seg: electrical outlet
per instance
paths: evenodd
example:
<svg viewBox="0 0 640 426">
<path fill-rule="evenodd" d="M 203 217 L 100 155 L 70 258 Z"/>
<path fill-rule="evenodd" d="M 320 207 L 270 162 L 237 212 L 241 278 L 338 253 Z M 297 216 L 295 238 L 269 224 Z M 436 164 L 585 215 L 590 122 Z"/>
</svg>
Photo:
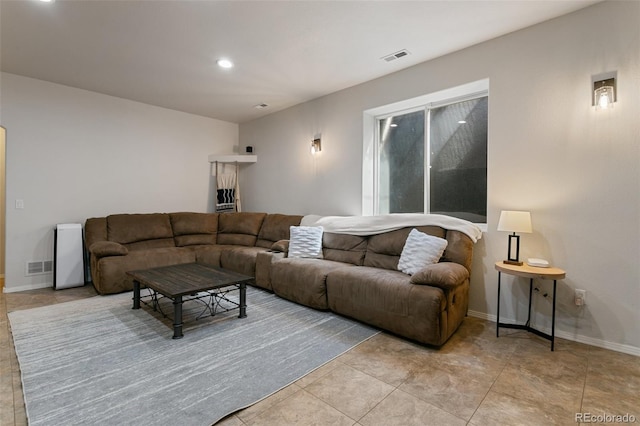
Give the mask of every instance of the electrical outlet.
<svg viewBox="0 0 640 426">
<path fill-rule="evenodd" d="M 580 289 L 575 289 L 575 298 L 574 298 L 576 307 L 577 306 L 584 306 L 586 303 L 586 290 Z"/>
</svg>

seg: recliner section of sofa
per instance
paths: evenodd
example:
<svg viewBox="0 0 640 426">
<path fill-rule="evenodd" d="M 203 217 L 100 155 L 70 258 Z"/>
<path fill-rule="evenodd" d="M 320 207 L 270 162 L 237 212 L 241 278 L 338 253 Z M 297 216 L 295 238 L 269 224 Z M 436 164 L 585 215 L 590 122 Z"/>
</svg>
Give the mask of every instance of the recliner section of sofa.
<svg viewBox="0 0 640 426">
<path fill-rule="evenodd" d="M 290 258 L 287 253 L 290 227 L 301 224 L 302 216 L 259 213 L 180 213 L 124 214 L 88 219 L 85 225 L 86 246 L 90 252 L 93 283 L 100 295 L 131 290 L 133 285 L 126 271 L 181 263 L 200 262 L 218 266 L 255 277 L 254 285 L 273 292 L 280 297 L 317 309 L 333 311 L 421 343 L 440 346 L 456 331 L 467 313 L 473 244 L 471 238 L 460 231 L 448 230 L 438 226 L 415 226 L 365 236 L 325 232 L 323 236 L 323 259 Z M 414 275 L 408 275 L 396 269 L 408 235 L 413 228 L 425 233 L 445 239 L 449 242 L 439 263 L 427 266 Z"/>
</svg>

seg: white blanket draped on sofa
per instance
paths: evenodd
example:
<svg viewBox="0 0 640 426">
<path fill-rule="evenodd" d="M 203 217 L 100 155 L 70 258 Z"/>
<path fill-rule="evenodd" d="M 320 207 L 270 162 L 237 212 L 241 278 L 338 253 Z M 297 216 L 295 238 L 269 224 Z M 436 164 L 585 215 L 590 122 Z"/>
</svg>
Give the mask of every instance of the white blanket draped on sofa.
<svg viewBox="0 0 640 426">
<path fill-rule="evenodd" d="M 468 221 L 450 216 L 434 214 L 405 213 L 374 216 L 329 216 L 305 215 L 300 224 L 304 226 L 322 226 L 325 232 L 365 236 L 383 233 L 407 227 L 424 226 L 438 226 L 446 229 L 459 231 L 470 237 L 475 244 L 482 236 L 482 230 L 476 225 Z"/>
</svg>

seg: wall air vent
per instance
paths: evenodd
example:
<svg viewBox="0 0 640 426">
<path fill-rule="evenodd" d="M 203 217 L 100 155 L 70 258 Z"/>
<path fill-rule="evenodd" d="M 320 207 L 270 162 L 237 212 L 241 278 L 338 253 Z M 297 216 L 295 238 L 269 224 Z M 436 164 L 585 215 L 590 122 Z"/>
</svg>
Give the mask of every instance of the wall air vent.
<svg viewBox="0 0 640 426">
<path fill-rule="evenodd" d="M 404 49 L 402 50 L 385 56 L 381 58 L 387 62 L 390 62 L 401 58 L 409 55 L 411 53 Z"/>
<path fill-rule="evenodd" d="M 53 261 L 49 260 L 43 261 L 28 261 L 26 264 L 25 276 L 38 275 L 44 274 L 52 272 L 53 268 Z"/>
</svg>

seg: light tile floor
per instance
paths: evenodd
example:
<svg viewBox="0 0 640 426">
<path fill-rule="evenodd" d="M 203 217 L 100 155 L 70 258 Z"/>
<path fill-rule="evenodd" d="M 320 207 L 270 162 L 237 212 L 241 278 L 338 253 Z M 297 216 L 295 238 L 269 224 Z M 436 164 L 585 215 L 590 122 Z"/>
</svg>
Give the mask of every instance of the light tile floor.
<svg viewBox="0 0 640 426">
<path fill-rule="evenodd" d="M 501 338 L 495 338 L 495 323 L 468 317 L 455 335 L 440 349 L 428 348 L 385 333 L 381 333 L 266 399 L 219 422 L 219 426 L 270 425 L 358 425 L 362 426 L 391 425 L 577 425 L 576 415 L 631 415 L 640 423 L 640 358 L 560 339 L 556 339 L 556 352 L 550 352 L 548 342 L 525 332 L 501 329 Z M 11 337 L 7 312 L 95 296 L 92 286 L 57 291 L 47 289 L 16 293 L 0 294 L 0 425 L 27 425 L 18 364 Z"/>
</svg>

